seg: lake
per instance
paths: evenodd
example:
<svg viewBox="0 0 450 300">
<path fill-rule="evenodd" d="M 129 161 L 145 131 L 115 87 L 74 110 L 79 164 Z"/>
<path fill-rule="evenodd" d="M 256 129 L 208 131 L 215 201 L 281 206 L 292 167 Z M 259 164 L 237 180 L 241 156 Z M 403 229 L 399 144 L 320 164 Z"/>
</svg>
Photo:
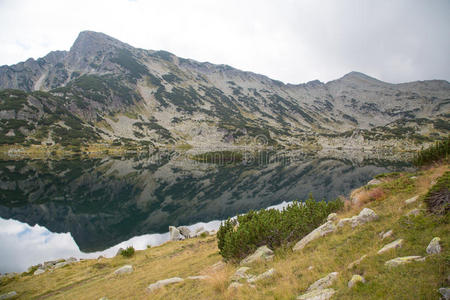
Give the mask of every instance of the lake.
<svg viewBox="0 0 450 300">
<path fill-rule="evenodd" d="M 28 266 L 48 260 L 73 256 L 77 257 L 92 258 L 100 255 L 113 256 L 119 247 L 132 245 L 137 249 L 143 249 L 148 245 L 158 245 L 168 240 L 168 226 L 190 225 L 195 228 L 201 225 L 208 229 L 217 229 L 221 220 L 252 210 L 282 205 L 289 201 L 306 199 L 310 193 L 318 200 L 330 200 L 349 193 L 353 189 L 365 184 L 376 174 L 410 168 L 407 154 L 337 151 L 322 151 L 318 153 L 306 153 L 301 151 L 253 152 L 241 152 L 239 159 L 218 159 L 212 163 L 193 160 L 191 154 L 169 150 L 142 155 L 118 157 L 84 158 L 8 161 L 0 161 L 0 272 L 25 271 Z"/>
</svg>

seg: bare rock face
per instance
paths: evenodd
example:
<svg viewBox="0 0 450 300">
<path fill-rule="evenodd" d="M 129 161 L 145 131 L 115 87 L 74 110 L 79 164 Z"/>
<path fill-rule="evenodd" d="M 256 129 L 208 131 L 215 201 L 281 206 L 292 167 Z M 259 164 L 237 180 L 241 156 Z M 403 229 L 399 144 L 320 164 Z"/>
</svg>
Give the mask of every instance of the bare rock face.
<svg viewBox="0 0 450 300">
<path fill-rule="evenodd" d="M 272 250 L 270 249 L 266 246 L 261 246 L 252 254 L 243 259 L 240 264 L 243 265 L 251 264 L 252 263 L 259 260 L 272 260 L 274 255 Z"/>
</svg>

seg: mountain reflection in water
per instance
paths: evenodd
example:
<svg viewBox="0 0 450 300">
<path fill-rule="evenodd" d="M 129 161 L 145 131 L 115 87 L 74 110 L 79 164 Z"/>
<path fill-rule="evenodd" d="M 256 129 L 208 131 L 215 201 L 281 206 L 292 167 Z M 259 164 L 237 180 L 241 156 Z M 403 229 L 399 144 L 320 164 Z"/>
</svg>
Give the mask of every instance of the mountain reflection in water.
<svg viewBox="0 0 450 300">
<path fill-rule="evenodd" d="M 265 208 L 286 201 L 307 199 L 309 192 L 317 199 L 329 200 L 348 193 L 351 189 L 363 185 L 376 174 L 407 168 L 408 164 L 389 154 L 382 155 L 370 153 L 338 152 L 307 154 L 300 152 L 254 152 L 244 153 L 244 160 L 233 163 L 203 163 L 192 160 L 186 153 L 171 151 L 161 151 L 143 156 L 113 158 L 85 159 L 0 161 L 0 217 L 19 221 L 33 226 L 37 224 L 57 233 L 70 233 L 81 251 L 86 252 L 101 251 L 136 236 L 154 233 L 167 233 L 169 225 L 186 225 L 224 219 L 252 209 Z"/>
</svg>

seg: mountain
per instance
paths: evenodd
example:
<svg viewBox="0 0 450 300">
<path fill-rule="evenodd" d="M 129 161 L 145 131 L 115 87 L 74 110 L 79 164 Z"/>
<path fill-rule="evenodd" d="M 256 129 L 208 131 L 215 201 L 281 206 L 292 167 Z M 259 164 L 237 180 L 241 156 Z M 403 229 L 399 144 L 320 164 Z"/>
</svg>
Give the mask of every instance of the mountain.
<svg viewBox="0 0 450 300">
<path fill-rule="evenodd" d="M 38 60 L 30 59 L 12 66 L 0 66 L 0 117 L 1 121 L 0 144 L 59 144 L 63 146 L 98 143 L 159 145 L 164 144 L 189 144 L 195 146 L 212 146 L 243 145 L 263 143 L 287 147 L 311 145 L 333 147 L 345 145 L 352 147 L 375 147 L 400 144 L 409 147 L 449 135 L 450 83 L 442 80 L 421 81 L 398 84 L 387 83 L 358 72 L 352 72 L 339 79 L 325 83 L 317 80 L 298 85 L 286 84 L 255 73 L 241 71 L 226 65 L 218 65 L 181 58 L 168 52 L 138 49 L 101 33 L 84 31 L 78 37 L 69 51 L 55 51 Z"/>
</svg>

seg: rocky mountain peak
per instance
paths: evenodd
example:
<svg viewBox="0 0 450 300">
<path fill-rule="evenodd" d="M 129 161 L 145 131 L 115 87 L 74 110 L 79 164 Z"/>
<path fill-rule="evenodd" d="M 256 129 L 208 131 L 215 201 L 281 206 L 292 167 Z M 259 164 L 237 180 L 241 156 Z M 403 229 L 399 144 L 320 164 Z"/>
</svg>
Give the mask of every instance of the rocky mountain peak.
<svg viewBox="0 0 450 300">
<path fill-rule="evenodd" d="M 131 46 L 107 35 L 99 32 L 89 31 L 81 31 L 78 36 L 70 50 L 71 53 L 74 53 L 86 55 L 95 54 L 96 52 L 105 50 L 113 48 L 132 48 Z"/>
</svg>

